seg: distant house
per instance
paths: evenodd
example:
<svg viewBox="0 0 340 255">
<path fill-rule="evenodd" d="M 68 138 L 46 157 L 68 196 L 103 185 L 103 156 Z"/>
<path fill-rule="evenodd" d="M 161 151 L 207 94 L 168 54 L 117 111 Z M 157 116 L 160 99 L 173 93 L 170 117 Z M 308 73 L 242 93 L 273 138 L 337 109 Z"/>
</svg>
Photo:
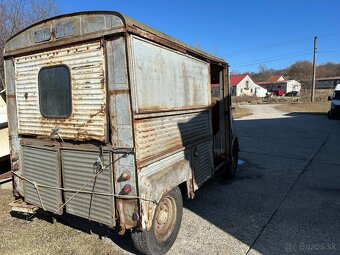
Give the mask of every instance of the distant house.
<svg viewBox="0 0 340 255">
<path fill-rule="evenodd" d="M 231 89 L 231 94 L 234 96 L 241 96 L 245 95 L 250 96 L 265 97 L 267 92 L 268 91 L 264 88 L 256 84 L 251 78 L 248 74 L 244 74 L 240 75 L 234 75 L 230 77 Z"/>
<path fill-rule="evenodd" d="M 274 75 L 270 76 L 266 82 L 272 82 L 272 83 L 284 81 L 286 80 L 284 78 L 283 75 L 277 74 L 279 75 Z"/>
<path fill-rule="evenodd" d="M 289 92 L 294 91 L 300 92 L 301 88 L 301 84 L 298 81 L 294 80 L 285 80 L 283 75 L 279 75 L 274 75 L 270 77 L 269 78 L 266 82 L 257 82 L 257 84 L 266 89 L 267 89 L 268 92 L 270 92 L 277 93 L 275 92 L 282 90 L 284 94 L 285 93 Z"/>
<path fill-rule="evenodd" d="M 325 89 L 336 88 L 334 87 L 338 84 L 340 84 L 340 76 L 335 76 L 337 77 L 332 77 L 316 78 L 315 87 L 318 89 Z"/>
</svg>

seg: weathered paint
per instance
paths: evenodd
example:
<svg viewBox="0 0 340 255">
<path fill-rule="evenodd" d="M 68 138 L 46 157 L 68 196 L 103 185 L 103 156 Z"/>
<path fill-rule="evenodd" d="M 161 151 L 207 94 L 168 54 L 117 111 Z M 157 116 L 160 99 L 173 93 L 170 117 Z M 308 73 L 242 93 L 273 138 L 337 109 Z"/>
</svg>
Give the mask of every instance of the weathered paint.
<svg viewBox="0 0 340 255">
<path fill-rule="evenodd" d="M 94 139 L 101 141 L 105 141 L 106 131 L 106 96 L 104 66 L 104 54 L 100 42 L 86 44 L 15 58 L 15 72 L 17 109 L 18 119 L 18 134 L 24 134 L 43 135 L 49 137 L 53 128 L 59 128 L 59 134 L 63 139 L 86 140 Z M 63 119 L 55 119 L 43 117 L 40 111 L 39 101 L 38 74 L 41 68 L 50 66 L 61 65 L 65 65 L 69 68 L 71 77 L 72 103 L 72 112 L 70 117 Z"/>
<path fill-rule="evenodd" d="M 173 110 L 193 109 L 206 107 L 210 105 L 209 72 L 209 64 L 184 54 L 167 49 L 161 46 L 134 36 L 132 39 L 132 53 L 135 83 L 134 92 L 134 111 L 137 113 L 166 111 Z"/>
<path fill-rule="evenodd" d="M 20 139 L 18 135 L 18 125 L 17 110 L 15 88 L 15 77 L 14 64 L 12 59 L 7 59 L 4 66 L 5 70 L 5 74 L 6 98 L 8 119 L 9 137 L 10 150 L 11 166 L 11 170 L 20 174 L 22 174 L 21 164 L 22 160 L 21 161 L 20 144 Z M 17 177 L 13 177 L 13 191 L 16 196 L 22 195 L 24 194 L 23 187 L 23 182 Z"/>
<path fill-rule="evenodd" d="M 213 175 L 213 156 L 211 152 L 212 152 L 212 142 L 210 141 L 206 141 L 208 142 L 201 143 L 198 145 L 192 148 L 192 160 L 193 178 L 193 182 L 194 190 L 196 190 L 206 181 Z"/>
<path fill-rule="evenodd" d="M 49 148 L 48 150 L 45 148 L 35 148 L 23 146 L 22 148 L 23 166 L 23 176 L 31 181 L 44 185 L 60 188 L 61 186 L 61 172 L 59 161 L 58 148 Z M 25 201 L 41 208 L 42 207 L 51 212 L 55 212 L 61 204 L 62 200 L 61 195 L 61 191 L 56 189 L 51 189 L 43 187 L 38 187 L 39 195 L 33 183 L 28 182 L 24 182 L 24 187 Z M 62 214 L 63 211 L 59 211 L 58 214 Z M 40 202 L 39 196 L 42 198 Z"/>
<path fill-rule="evenodd" d="M 159 201 L 163 194 L 169 191 L 173 188 L 186 181 L 192 179 L 192 172 L 190 164 L 191 160 L 191 152 L 187 150 L 188 151 L 181 151 L 177 153 L 156 162 L 141 169 L 138 179 L 141 194 L 144 198 Z M 155 203 L 141 200 L 141 206 L 142 218 L 141 220 L 142 228 L 148 230 L 151 228 L 154 211 L 156 207 Z"/>
<path fill-rule="evenodd" d="M 135 120 L 136 157 L 139 168 L 149 164 L 152 162 L 157 161 L 174 153 L 196 144 L 212 138 L 212 133 L 210 127 L 209 111 L 205 110 L 194 113 L 187 113 L 178 115 L 174 115 Z"/>
<path fill-rule="evenodd" d="M 110 114 L 111 140 L 112 146 L 117 149 L 122 148 L 134 150 L 132 115 L 130 95 L 126 49 L 126 39 L 121 35 L 106 42 L 107 63 L 108 75 L 107 75 L 110 105 Z M 135 154 L 131 154 L 124 158 L 123 158 L 114 164 L 114 184 L 116 193 L 120 192 L 126 184 L 131 185 L 132 189 L 130 195 L 138 196 L 138 189 L 136 180 L 135 159 Z M 117 199 L 116 201 L 118 216 L 120 219 L 121 228 L 129 228 L 136 227 L 137 221 L 133 220 L 132 217 L 133 213 L 138 213 L 138 204 L 136 200 L 131 200 Z M 128 173 L 130 177 L 127 181 L 121 177 L 124 173 Z M 120 154 L 114 154 L 114 159 L 122 155 Z"/>
<path fill-rule="evenodd" d="M 114 12 L 108 13 L 98 13 L 100 12 L 89 15 L 86 13 L 80 13 L 77 15 L 64 15 L 40 22 L 29 27 L 20 32 L 8 40 L 6 44 L 5 52 L 11 52 L 32 46 L 37 44 L 36 39 L 38 34 L 42 31 L 49 35 L 48 39 L 37 43 L 40 45 L 47 45 L 49 48 L 51 43 L 57 40 L 66 40 L 70 37 L 75 38 L 73 37 L 84 38 L 89 33 L 93 39 L 93 34 L 100 31 L 102 35 L 104 31 L 115 29 L 124 25 L 123 20 L 120 14 Z"/>
<path fill-rule="evenodd" d="M 78 190 L 91 180 L 98 169 L 97 161 L 101 161 L 102 165 L 106 166 L 110 165 L 112 156 L 109 152 L 104 152 L 102 156 L 100 152 L 91 152 L 72 150 L 61 150 L 61 158 L 63 173 L 63 184 L 65 189 L 69 189 Z M 115 220 L 114 197 L 109 195 L 103 195 L 80 193 L 76 195 L 75 199 L 70 200 L 66 205 L 66 212 L 75 215 L 111 226 L 115 226 Z M 94 178 L 82 191 L 110 194 L 114 194 L 113 179 L 113 175 L 112 166 L 108 166 L 97 178 Z M 64 191 L 64 199 L 67 201 L 76 193 Z"/>
</svg>

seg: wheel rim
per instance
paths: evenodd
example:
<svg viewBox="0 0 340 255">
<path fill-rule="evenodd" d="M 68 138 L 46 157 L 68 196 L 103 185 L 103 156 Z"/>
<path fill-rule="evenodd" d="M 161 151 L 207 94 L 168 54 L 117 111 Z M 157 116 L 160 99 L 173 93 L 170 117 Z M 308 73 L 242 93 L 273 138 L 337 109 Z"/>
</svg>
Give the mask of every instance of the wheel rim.
<svg viewBox="0 0 340 255">
<path fill-rule="evenodd" d="M 157 207 L 155 214 L 155 236 L 158 240 L 162 241 L 166 241 L 171 235 L 174 229 L 176 221 L 177 213 L 176 208 L 176 204 L 175 200 L 171 197 L 169 196 L 165 196 L 167 197 L 163 198 Z"/>
</svg>

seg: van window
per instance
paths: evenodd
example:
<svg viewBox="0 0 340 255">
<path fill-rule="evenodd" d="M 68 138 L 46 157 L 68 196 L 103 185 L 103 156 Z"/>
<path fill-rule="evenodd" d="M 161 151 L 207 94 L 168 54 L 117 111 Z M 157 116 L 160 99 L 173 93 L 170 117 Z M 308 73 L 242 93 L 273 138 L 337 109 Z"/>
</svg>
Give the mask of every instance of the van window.
<svg viewBox="0 0 340 255">
<path fill-rule="evenodd" d="M 58 66 L 47 67 L 41 69 L 38 75 L 39 96 L 40 108 L 41 113 L 44 117 L 51 118 L 64 118 L 69 117 L 72 111 L 71 85 L 70 76 L 69 70 L 67 66 L 60 65 Z"/>
</svg>

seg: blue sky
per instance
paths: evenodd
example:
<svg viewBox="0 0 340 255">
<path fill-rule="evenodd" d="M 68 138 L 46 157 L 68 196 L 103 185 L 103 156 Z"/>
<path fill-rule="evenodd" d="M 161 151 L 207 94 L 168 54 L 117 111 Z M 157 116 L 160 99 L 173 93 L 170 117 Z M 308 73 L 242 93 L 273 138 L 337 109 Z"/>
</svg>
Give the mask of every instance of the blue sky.
<svg viewBox="0 0 340 255">
<path fill-rule="evenodd" d="M 231 66 L 231 70 L 240 72 L 257 71 L 260 64 L 277 69 L 284 68 L 299 60 L 312 60 L 313 42 L 314 35 L 318 35 L 318 45 L 317 64 L 330 62 L 340 63 L 340 0 L 287 0 L 283 1 L 267 0 L 248 1 L 196 0 L 166 0 L 162 1 L 112 0 L 83 1 L 57 0 L 62 13 L 67 13 L 88 10 L 112 10 L 121 12 L 126 15 L 176 38 L 190 45 L 225 59 Z"/>
</svg>

